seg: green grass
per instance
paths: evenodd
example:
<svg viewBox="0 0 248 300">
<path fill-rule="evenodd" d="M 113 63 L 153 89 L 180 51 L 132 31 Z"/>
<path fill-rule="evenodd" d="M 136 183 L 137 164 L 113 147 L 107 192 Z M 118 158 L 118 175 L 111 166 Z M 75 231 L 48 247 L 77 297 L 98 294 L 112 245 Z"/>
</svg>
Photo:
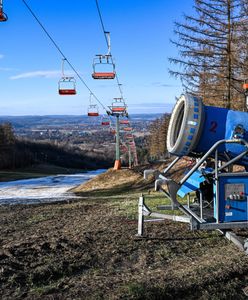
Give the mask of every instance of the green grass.
<svg viewBox="0 0 248 300">
<path fill-rule="evenodd" d="M 49 220 L 49 219 L 53 218 L 54 214 L 55 213 L 40 213 L 42 214 L 35 215 L 34 214 L 31 218 L 27 219 L 26 223 L 29 225 L 35 224 L 38 223 Z"/>
<path fill-rule="evenodd" d="M 127 218 L 128 219 L 137 219 L 138 215 L 138 204 L 139 198 L 142 194 L 139 192 L 130 192 L 130 191 L 118 195 L 105 197 L 100 198 L 105 201 L 109 208 L 113 209 L 116 214 Z M 169 205 L 171 204 L 170 200 L 165 197 L 162 193 L 153 191 L 149 193 L 143 193 L 145 198 L 145 203 L 152 212 L 159 212 L 164 214 L 183 215 L 183 214 L 179 209 L 173 210 L 159 210 L 157 206 L 164 205 Z M 187 204 L 187 197 L 179 200 L 181 204 Z"/>
</svg>

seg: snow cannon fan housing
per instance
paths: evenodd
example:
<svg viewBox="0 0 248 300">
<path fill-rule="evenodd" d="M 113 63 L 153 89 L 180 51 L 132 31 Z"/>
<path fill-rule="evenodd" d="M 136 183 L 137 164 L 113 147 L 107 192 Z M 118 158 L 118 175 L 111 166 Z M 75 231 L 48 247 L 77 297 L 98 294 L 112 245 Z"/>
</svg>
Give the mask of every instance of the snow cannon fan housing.
<svg viewBox="0 0 248 300">
<path fill-rule="evenodd" d="M 248 141 L 248 113 L 244 112 L 229 110 L 228 109 L 211 106 L 205 106 L 200 98 L 197 97 L 190 94 L 185 94 L 179 98 L 172 112 L 167 135 L 167 146 L 168 152 L 179 157 L 186 156 L 197 156 L 199 157 L 206 153 L 216 142 L 223 140 L 242 139 Z M 225 144 L 219 147 L 220 159 L 226 160 L 227 156 L 230 158 L 236 157 L 240 153 L 245 150 L 244 145 L 236 144 Z M 248 157 L 247 155 L 238 162 L 238 164 L 248 167 Z"/>
</svg>

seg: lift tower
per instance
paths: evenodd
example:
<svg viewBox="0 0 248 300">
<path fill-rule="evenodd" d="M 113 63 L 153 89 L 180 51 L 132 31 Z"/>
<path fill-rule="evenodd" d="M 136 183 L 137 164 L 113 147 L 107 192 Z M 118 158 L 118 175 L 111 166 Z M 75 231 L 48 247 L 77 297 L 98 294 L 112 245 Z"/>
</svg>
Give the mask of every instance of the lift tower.
<svg viewBox="0 0 248 300">
<path fill-rule="evenodd" d="M 107 113 L 110 115 L 116 117 L 116 157 L 114 166 L 114 170 L 118 170 L 121 169 L 120 150 L 120 122 L 119 118 L 122 117 L 127 117 L 128 115 L 127 110 L 127 106 L 123 98 L 114 98 L 114 99 L 111 106 L 109 106 L 110 110 L 111 111 Z"/>
</svg>

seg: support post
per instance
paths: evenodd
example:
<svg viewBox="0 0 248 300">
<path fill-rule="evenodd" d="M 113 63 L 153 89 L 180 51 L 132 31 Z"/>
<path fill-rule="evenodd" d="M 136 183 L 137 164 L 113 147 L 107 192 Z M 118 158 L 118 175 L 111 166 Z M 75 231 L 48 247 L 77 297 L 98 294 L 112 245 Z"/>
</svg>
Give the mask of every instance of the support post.
<svg viewBox="0 0 248 300">
<path fill-rule="evenodd" d="M 128 149 L 129 161 L 129 169 L 133 168 L 132 167 L 132 158 L 131 149 L 130 145 L 128 145 Z"/>
<path fill-rule="evenodd" d="M 119 115 L 116 115 L 116 159 L 115 161 L 114 170 L 118 170 L 121 169 L 120 151 L 120 140 L 119 123 Z"/>
<path fill-rule="evenodd" d="M 190 207 L 190 194 L 188 194 L 187 197 L 187 205 L 189 209 Z"/>
<path fill-rule="evenodd" d="M 200 218 L 203 219 L 203 197 L 201 189 L 200 191 L 200 196 L 199 194 L 200 198 Z"/>
<path fill-rule="evenodd" d="M 219 223 L 219 187 L 218 170 L 218 151 L 216 148 L 215 153 L 215 193 L 216 209 L 216 223 Z"/>
<path fill-rule="evenodd" d="M 143 212 L 144 198 L 143 194 L 139 197 L 138 210 L 138 232 L 137 236 L 139 237 L 143 237 L 144 235 L 144 217 Z"/>
</svg>

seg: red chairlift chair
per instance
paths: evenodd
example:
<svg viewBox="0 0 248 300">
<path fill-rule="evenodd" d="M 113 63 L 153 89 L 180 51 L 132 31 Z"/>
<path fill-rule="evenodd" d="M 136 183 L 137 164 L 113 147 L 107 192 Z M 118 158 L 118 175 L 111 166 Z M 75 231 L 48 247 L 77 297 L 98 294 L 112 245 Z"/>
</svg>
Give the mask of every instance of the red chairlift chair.
<svg viewBox="0 0 248 300">
<path fill-rule="evenodd" d="M 74 77 L 62 77 L 59 81 L 59 94 L 62 95 L 76 95 L 76 79 L 75 81 Z"/>
<path fill-rule="evenodd" d="M 3 8 L 3 3 L 2 2 L 4 1 L 0 0 L 0 22 L 4 22 L 8 20 L 8 18 L 6 14 L 4 13 Z"/>
<path fill-rule="evenodd" d="M 76 95 L 76 81 L 74 77 L 65 76 L 64 69 L 64 64 L 66 60 L 64 57 L 62 60 L 62 76 L 58 83 L 58 90 L 60 95 Z"/>
<path fill-rule="evenodd" d="M 123 125 L 129 125 L 129 120 L 120 120 L 120 124 Z"/>
<path fill-rule="evenodd" d="M 4 22 L 8 20 L 8 18 L 6 14 L 0 9 L 0 22 Z"/>
<path fill-rule="evenodd" d="M 111 107 L 110 105 L 110 108 L 112 112 L 112 114 L 114 114 L 121 115 L 126 114 L 126 110 L 127 108 L 126 104 L 123 98 L 114 98 L 114 102 L 113 100 Z"/>
<path fill-rule="evenodd" d="M 116 75 L 115 70 L 115 65 L 112 58 L 111 52 L 110 33 L 111 32 L 104 32 L 107 42 L 108 47 L 108 51 L 106 55 L 102 55 L 102 54 L 96 56 L 93 61 L 93 71 L 92 75 L 93 79 L 114 79 Z"/>
<path fill-rule="evenodd" d="M 88 108 L 88 116 L 91 117 L 97 117 L 99 116 L 99 112 L 98 107 L 96 104 L 90 104 Z"/>
<path fill-rule="evenodd" d="M 115 71 L 115 67 L 114 63 L 112 63 L 111 55 L 96 55 L 96 58 L 94 58 L 93 65 L 93 71 L 92 75 L 93 79 L 105 79 L 109 80 L 114 79 L 116 75 Z M 99 69 L 99 66 L 106 66 L 111 68 L 111 71 L 104 71 Z"/>
<path fill-rule="evenodd" d="M 110 124 L 110 119 L 106 117 L 103 117 L 101 123 L 102 126 L 109 126 Z"/>
<path fill-rule="evenodd" d="M 132 128 L 130 127 L 126 127 L 122 129 L 127 132 L 133 131 L 132 130 Z"/>
</svg>

